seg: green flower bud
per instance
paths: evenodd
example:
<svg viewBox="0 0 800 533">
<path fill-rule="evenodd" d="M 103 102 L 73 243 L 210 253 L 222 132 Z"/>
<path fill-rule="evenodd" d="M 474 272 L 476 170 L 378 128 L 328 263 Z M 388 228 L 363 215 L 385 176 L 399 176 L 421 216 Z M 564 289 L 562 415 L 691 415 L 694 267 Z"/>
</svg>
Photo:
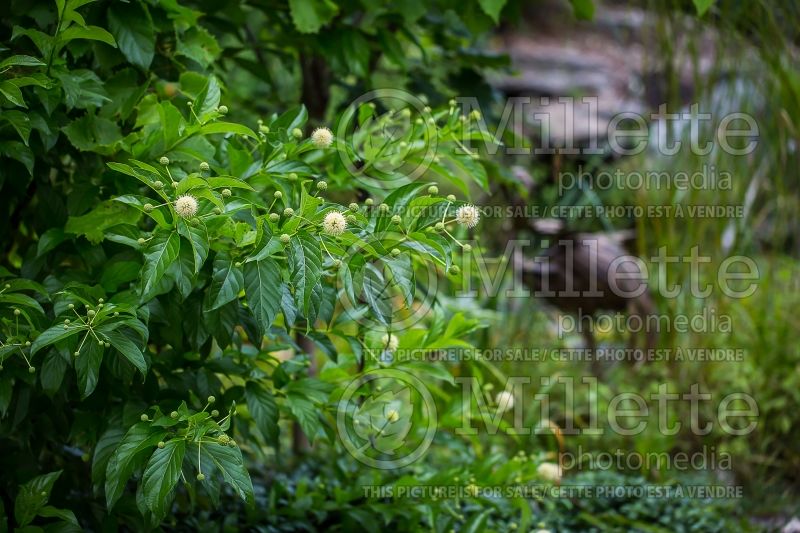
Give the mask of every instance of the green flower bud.
<svg viewBox="0 0 800 533">
<path fill-rule="evenodd" d="M 31 374 L 35 373 L 36 369 L 35 367 L 31 366 L 28 370 L 30 374 Z"/>
<path fill-rule="evenodd" d="M 200 170 L 204 172 L 209 170 L 210 168 L 209 164 L 208 163 L 204 161 L 205 162 L 201 162 L 199 166 Z"/>
<path fill-rule="evenodd" d="M 64 330 L 68 330 L 69 329 L 69 325 L 68 324 L 64 324 L 64 327 L 63 325 Z"/>
<path fill-rule="evenodd" d="M 217 438 L 218 443 L 222 445 L 226 445 L 229 443 L 230 439 L 228 435 L 223 433 L 224 434 L 219 435 Z"/>
<path fill-rule="evenodd" d="M 345 218 L 348 224 L 353 225 L 357 223 L 357 218 L 353 215 L 347 215 Z"/>
<path fill-rule="evenodd" d="M 64 322 L 65 325 L 67 325 L 71 323 L 70 319 L 65 319 Z"/>
<path fill-rule="evenodd" d="M 236 442 L 232 439 L 231 438 L 228 442 L 228 446 L 231 447 L 236 447 Z"/>
<path fill-rule="evenodd" d="M 468 244 L 465 244 L 463 247 L 463 252 L 466 253 L 470 253 L 472 250 L 472 246 Z"/>
<path fill-rule="evenodd" d="M 98 301 L 99 304 L 103 304 L 104 303 L 104 299 L 103 298 L 99 298 Z"/>
<path fill-rule="evenodd" d="M 397 248 L 395 248 L 391 250 L 391 254 L 393 257 L 397 257 L 401 254 L 401 250 Z"/>
<path fill-rule="evenodd" d="M 111 346 L 110 342 L 105 342 L 103 343 L 105 348 L 110 348 Z"/>
<path fill-rule="evenodd" d="M 153 183 L 153 187 L 156 189 L 163 189 L 164 185 L 160 180 L 158 180 Z"/>
<path fill-rule="evenodd" d="M 449 270 L 448 272 L 452 275 L 458 275 L 460 272 L 460 268 L 456 265 L 452 265 Z"/>
<path fill-rule="evenodd" d="M 280 217 L 277 213 L 271 213 L 269 216 L 269 220 L 274 223 L 279 221 Z"/>
<path fill-rule="evenodd" d="M 290 237 L 288 234 L 282 234 L 279 238 L 281 243 L 286 244 L 288 244 L 289 243 L 291 238 Z"/>
<path fill-rule="evenodd" d="M 222 189 L 221 193 L 223 197 L 227 198 L 231 196 L 232 194 L 231 190 L 226 188 L 224 189 Z"/>
<path fill-rule="evenodd" d="M 144 245 L 146 243 L 146 239 L 142 238 L 139 238 L 137 241 L 139 245 Z"/>
<path fill-rule="evenodd" d="M 321 181 L 323 180 L 316 182 L 316 187 L 320 190 L 326 190 L 328 187 L 328 185 L 326 181 Z"/>
<path fill-rule="evenodd" d="M 399 215 L 394 215 L 391 219 L 391 221 L 392 223 L 397 225 L 401 224 L 402 220 L 401 216 Z"/>
<path fill-rule="evenodd" d="M 288 179 L 291 181 L 295 181 L 299 178 L 298 177 L 296 173 L 291 173 L 288 175 Z"/>
<path fill-rule="evenodd" d="M 260 125 L 259 126 L 259 131 L 264 134 L 268 134 L 270 132 L 270 128 L 267 126 L 262 124 Z"/>
<path fill-rule="evenodd" d="M 82 453 L 81 459 L 83 462 L 88 463 L 91 457 L 90 456 L 88 453 L 84 453 L 83 455 Z"/>
<path fill-rule="evenodd" d="M 90 317 L 91 317 L 95 316 L 96 312 L 95 311 L 90 309 L 90 310 L 87 311 L 87 315 Z"/>
<path fill-rule="evenodd" d="M 198 473 L 196 477 L 198 481 L 204 481 L 205 477 L 204 474 L 200 473 Z"/>
<path fill-rule="evenodd" d="M 219 416 L 219 411 L 215 409 L 211 411 L 211 416 L 216 418 L 217 417 Z"/>
<path fill-rule="evenodd" d="M 299 140 L 303 137 L 303 133 L 301 129 L 299 128 L 294 128 L 291 133 L 294 138 Z"/>
<path fill-rule="evenodd" d="M 118 317 L 120 313 L 116 311 L 113 314 L 114 317 Z"/>
<path fill-rule="evenodd" d="M 173 411 L 170 413 L 170 417 L 173 419 L 177 419 L 179 417 L 179 413 L 177 411 Z"/>
<path fill-rule="evenodd" d="M 212 396 L 208 396 L 207 401 L 209 404 L 213 404 L 216 400 L 215 396 L 211 395 Z"/>
<path fill-rule="evenodd" d="M 213 209 L 213 213 L 217 215 L 223 214 L 222 213 L 222 209 L 218 207 L 216 207 Z"/>
<path fill-rule="evenodd" d="M 434 185 L 431 185 L 428 189 L 428 194 L 433 195 L 437 195 L 439 191 L 438 187 Z"/>
<path fill-rule="evenodd" d="M 379 206 L 379 210 L 384 213 L 388 212 L 390 208 L 389 207 L 387 204 L 383 203 L 382 202 Z"/>
<path fill-rule="evenodd" d="M 16 316 L 20 316 L 21 312 L 19 309 L 14 309 L 13 314 Z"/>
<path fill-rule="evenodd" d="M 481 116 L 481 115 L 480 111 L 476 110 L 472 110 L 469 116 L 471 119 L 476 120 L 480 120 Z"/>
<path fill-rule="evenodd" d="M 161 441 L 160 440 L 157 444 L 157 446 L 159 449 L 163 449 L 165 446 L 165 442 Z"/>
<path fill-rule="evenodd" d="M 149 421 L 149 418 L 147 414 L 143 414 L 139 417 L 142 422 L 146 422 Z M 75 352 L 75 353 L 77 357 L 78 352 Z"/>
<path fill-rule="evenodd" d="M 290 217 L 294 215 L 294 210 L 291 208 L 288 207 L 284 209 L 283 214 L 286 217 Z"/>
<path fill-rule="evenodd" d="M 350 203 L 348 207 L 350 211 L 355 212 L 359 211 L 359 207 L 357 203 Z"/>
<path fill-rule="evenodd" d="M 447 196 L 447 200 L 450 202 L 452 202 L 456 201 L 456 196 L 451 194 Z"/>
<path fill-rule="evenodd" d="M 26 347 L 30 347 L 31 346 L 31 342 L 30 341 L 26 341 L 25 344 Z"/>
<path fill-rule="evenodd" d="M 78 357 L 80 354 L 80 352 L 79 351 L 75 351 L 73 354 L 74 357 Z M 147 415 L 141 415 L 146 418 Z"/>
<path fill-rule="evenodd" d="M 7 283 L 4 285 L 5 289 L 10 289 L 11 287 L 12 286 L 8 283 Z"/>
<path fill-rule="evenodd" d="M 364 203 L 365 203 L 366 206 L 371 206 L 374 204 L 374 200 L 371 198 L 367 198 Z"/>
<path fill-rule="evenodd" d="M 154 207 L 152 204 L 148 203 L 146 203 L 143 207 L 145 212 L 149 212 L 153 211 Z"/>
<path fill-rule="evenodd" d="M 403 108 L 400 113 L 402 117 L 407 118 L 409 118 L 411 115 L 411 110 L 408 108 Z"/>
<path fill-rule="evenodd" d="M 75 305 L 71 303 L 69 304 L 68 305 L 68 309 L 73 310 L 75 307 Z"/>
<path fill-rule="evenodd" d="M 168 165 L 169 165 L 170 161 L 166 156 L 162 156 L 159 160 L 160 164 L 165 166 Z"/>
<path fill-rule="evenodd" d="M 228 112 L 229 111 L 227 106 L 223 105 L 222 105 L 218 107 L 218 112 L 223 115 L 227 114 Z"/>
<path fill-rule="evenodd" d="M 437 222 L 434 227 L 434 229 L 438 232 L 440 232 L 444 230 L 444 224 L 441 222 Z"/>
<path fill-rule="evenodd" d="M 241 268 L 242 267 L 242 263 L 240 262 L 235 262 L 234 266 L 237 268 Z"/>
<path fill-rule="evenodd" d="M 281 191 L 275 191 L 273 195 L 275 199 L 281 199 L 282 197 L 283 196 Z"/>
</svg>

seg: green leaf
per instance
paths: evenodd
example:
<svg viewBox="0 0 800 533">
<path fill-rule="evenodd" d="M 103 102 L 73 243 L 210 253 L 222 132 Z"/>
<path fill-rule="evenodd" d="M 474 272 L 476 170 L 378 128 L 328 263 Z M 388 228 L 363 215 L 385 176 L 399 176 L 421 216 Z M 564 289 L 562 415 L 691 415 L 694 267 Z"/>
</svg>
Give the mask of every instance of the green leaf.
<svg viewBox="0 0 800 533">
<path fill-rule="evenodd" d="M 98 330 L 105 339 L 127 359 L 139 370 L 144 378 L 147 372 L 147 363 L 141 349 L 129 338 L 121 331 L 104 329 L 102 325 Z"/>
<path fill-rule="evenodd" d="M 318 240 L 307 232 L 296 234 L 292 239 L 289 256 L 292 269 L 292 281 L 295 291 L 295 300 L 302 309 L 304 315 L 308 316 L 311 308 L 312 290 L 317 284 L 321 278 L 322 266 L 321 249 Z"/>
<path fill-rule="evenodd" d="M 81 332 L 85 333 L 86 332 L 85 328 L 79 328 L 75 326 L 71 326 L 67 329 L 64 329 L 64 325 L 60 323 L 42 332 L 33 342 L 30 351 L 31 357 L 43 348 Z"/>
<path fill-rule="evenodd" d="M 64 232 L 84 236 L 91 242 L 96 244 L 104 240 L 104 230 L 120 224 L 134 224 L 140 219 L 140 213 L 135 209 L 125 204 L 111 200 L 107 200 L 99 204 L 90 212 L 81 216 L 73 216 L 69 218 L 64 228 Z"/>
<path fill-rule="evenodd" d="M 40 375 L 40 381 L 45 392 L 52 396 L 61 386 L 68 364 L 64 359 L 64 357 L 55 350 L 51 350 L 47 355 L 43 363 Z"/>
<path fill-rule="evenodd" d="M 714 4 L 716 0 L 693 0 L 694 5 L 696 9 L 698 16 L 702 17 L 710 8 Z"/>
<path fill-rule="evenodd" d="M 257 261 L 248 262 L 244 263 L 244 285 L 247 301 L 262 334 L 266 333 L 280 310 L 281 294 L 281 275 L 279 265 L 274 261 L 268 258 Z"/>
<path fill-rule="evenodd" d="M 573 8 L 573 11 L 577 19 L 582 20 L 592 20 L 594 16 L 595 8 L 593 0 L 570 0 Z M 707 0 L 695 0 L 695 4 L 699 1 L 709 1 Z"/>
<path fill-rule="evenodd" d="M 62 46 L 73 40 L 78 39 L 101 41 L 111 46 L 116 47 L 116 43 L 113 36 L 109 32 L 102 28 L 97 26 L 88 26 L 84 27 L 78 26 L 72 26 L 59 34 L 58 39 L 61 46 Z"/>
<path fill-rule="evenodd" d="M 232 133 L 250 137 L 257 139 L 257 135 L 249 128 L 241 124 L 226 122 L 211 122 L 213 123 L 206 124 L 200 128 L 199 133 L 206 135 L 218 133 Z"/>
<path fill-rule="evenodd" d="M 338 13 L 338 6 L 329 0 L 289 0 L 289 5 L 292 19 L 297 29 L 302 33 L 317 33 L 321 27 L 332 19 Z"/>
<path fill-rule="evenodd" d="M 209 290 L 209 299 L 210 305 L 206 308 L 209 310 L 215 310 L 236 299 L 243 286 L 243 275 L 241 270 L 235 266 L 232 260 L 226 256 L 221 254 L 214 260 L 212 278 Z"/>
<path fill-rule="evenodd" d="M 96 387 L 99 380 L 100 369 L 103 358 L 104 348 L 89 336 L 79 354 L 74 360 L 74 364 L 78 379 L 78 384 L 82 399 L 92 394 Z"/>
<path fill-rule="evenodd" d="M 144 69 L 148 69 L 154 57 L 155 45 L 155 35 L 150 18 L 143 4 L 138 2 L 130 3 L 115 2 L 108 10 L 108 21 L 109 27 L 117 42 L 119 49 L 129 62 Z"/>
<path fill-rule="evenodd" d="M 66 509 L 59 509 L 52 506 L 46 506 L 39 509 L 38 515 L 45 518 L 59 518 L 64 521 L 76 526 L 80 525 L 73 511 Z"/>
<path fill-rule="evenodd" d="M 203 445 L 200 452 L 208 455 L 214 464 L 221 472 L 225 480 L 248 505 L 254 505 L 254 493 L 252 483 L 248 472 L 244 466 L 243 459 L 239 448 L 220 445 L 215 443 Z"/>
<path fill-rule="evenodd" d="M 480 7 L 495 23 L 499 23 L 499 16 L 502 9 L 506 3 L 506 0 L 479 0 Z"/>
<path fill-rule="evenodd" d="M 24 526 L 30 523 L 39 512 L 41 508 L 45 506 L 48 500 L 54 484 L 61 474 L 61 470 L 35 477 L 21 486 L 15 501 L 15 517 L 19 526 Z"/>
<path fill-rule="evenodd" d="M 297 395 L 288 395 L 287 402 L 290 410 L 299 423 L 302 429 L 309 441 L 313 442 L 321 426 L 318 416 L 319 409 L 310 401 L 304 397 Z"/>
<path fill-rule="evenodd" d="M 0 62 L 0 69 L 4 69 L 11 66 L 42 66 L 46 64 L 38 59 L 34 57 L 27 55 L 14 55 L 8 58 L 7 58 Z"/>
<path fill-rule="evenodd" d="M 173 495 L 173 491 L 180 477 L 181 467 L 186 449 L 186 441 L 182 439 L 175 439 L 167 442 L 163 448 L 157 448 L 154 452 L 147 464 L 142 479 L 144 496 L 147 507 L 159 522 L 166 514 L 169 509 Z"/>
<path fill-rule="evenodd" d="M 191 225 L 182 220 L 178 221 L 178 231 L 189 243 L 193 252 L 194 262 L 194 274 L 198 273 L 202 267 L 207 257 L 209 249 L 209 239 L 207 230 L 205 225 L 201 223 L 196 226 Z"/>
<path fill-rule="evenodd" d="M 145 260 L 142 272 L 143 290 L 143 295 L 149 295 L 158 285 L 161 279 L 171 264 L 177 259 L 180 249 L 180 237 L 176 232 L 172 231 L 168 233 L 157 233 L 153 238 L 144 254 Z"/>
<path fill-rule="evenodd" d="M 8 99 L 13 104 L 20 107 L 27 107 L 22 93 L 19 87 L 9 81 L 0 82 L 0 93 Z"/>
<path fill-rule="evenodd" d="M 277 405 L 273 396 L 270 392 L 256 382 L 250 381 L 246 383 L 245 392 L 246 402 L 250 413 L 259 429 L 266 438 L 273 446 L 277 446 L 280 428 L 278 424 L 279 418 L 279 414 Z"/>
<path fill-rule="evenodd" d="M 112 455 L 108 462 L 105 479 L 105 492 L 108 510 L 111 510 L 122 494 L 128 481 L 137 465 L 138 461 L 150 453 L 157 443 L 163 439 L 166 434 L 166 430 L 152 427 L 150 423 L 139 423 L 130 428 Z"/>
</svg>

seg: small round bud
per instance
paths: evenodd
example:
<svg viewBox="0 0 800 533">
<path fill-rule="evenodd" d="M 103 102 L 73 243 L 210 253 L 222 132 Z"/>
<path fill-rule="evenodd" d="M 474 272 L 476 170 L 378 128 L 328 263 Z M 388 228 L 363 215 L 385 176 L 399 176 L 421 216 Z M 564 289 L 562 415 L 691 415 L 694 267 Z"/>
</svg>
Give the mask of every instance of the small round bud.
<svg viewBox="0 0 800 533">
<path fill-rule="evenodd" d="M 241 268 L 242 267 L 242 263 L 240 262 L 235 262 L 234 266 L 237 268 Z M 212 398 L 214 397 L 209 397 Z"/>
<path fill-rule="evenodd" d="M 289 243 L 291 238 L 290 237 L 288 234 L 281 234 L 279 238 L 280 242 L 284 244 L 288 244 Z"/>
<path fill-rule="evenodd" d="M 437 222 L 434 227 L 435 231 L 440 232 L 444 230 L 444 224 L 441 222 Z"/>
<path fill-rule="evenodd" d="M 15 316 L 19 316 L 21 313 L 22 312 L 18 309 L 14 309 L 13 313 Z"/>
<path fill-rule="evenodd" d="M 213 404 L 216 400 L 215 396 L 211 395 L 212 396 L 208 396 L 207 401 L 209 404 Z"/>
<path fill-rule="evenodd" d="M 226 188 L 224 189 L 222 189 L 221 193 L 223 197 L 227 198 L 231 196 L 232 194 L 231 190 Z"/>
<path fill-rule="evenodd" d="M 219 415 L 219 411 L 215 409 L 211 411 L 211 416 L 214 417 L 218 417 Z"/>
<path fill-rule="evenodd" d="M 401 256 L 401 250 L 397 248 L 395 248 L 391 250 L 391 255 L 394 257 L 398 257 L 400 254 Z"/>
<path fill-rule="evenodd" d="M 98 301 L 99 304 L 103 304 L 104 303 L 104 299 L 103 298 L 99 298 Z"/>
<path fill-rule="evenodd" d="M 407 118 L 409 118 L 411 115 L 411 110 L 408 108 L 403 108 L 400 113 L 402 117 Z"/>
<path fill-rule="evenodd" d="M 179 417 L 179 413 L 177 411 L 173 411 L 170 413 L 170 417 L 173 419 L 177 419 Z"/>
<path fill-rule="evenodd" d="M 91 317 L 95 316 L 96 312 L 95 311 L 90 309 L 90 310 L 87 311 L 87 315 L 90 317 Z"/>
<path fill-rule="evenodd" d="M 196 477 L 197 480 L 200 481 L 204 481 L 205 477 L 204 474 L 200 473 L 198 473 Z"/>
<path fill-rule="evenodd" d="M 30 347 L 31 346 L 31 342 L 30 341 L 26 341 L 25 344 L 26 347 Z"/>
<path fill-rule="evenodd" d="M 401 215 L 394 215 L 393 217 L 392 215 L 391 221 L 392 223 L 397 225 L 401 224 L 402 220 L 403 219 L 399 216 Z"/>
<path fill-rule="evenodd" d="M 162 156 L 159 160 L 160 164 L 163 165 L 169 165 L 170 161 L 166 156 Z"/>
<path fill-rule="evenodd" d="M 367 198 L 364 203 L 368 206 L 372 206 L 374 204 L 374 200 L 371 198 Z"/>
<path fill-rule="evenodd" d="M 75 305 L 71 303 L 69 304 L 68 305 L 68 309 L 73 310 L 75 307 Z"/>
<path fill-rule="evenodd" d="M 31 366 L 30 368 L 29 366 L 28 372 L 31 374 L 35 373 L 36 369 L 35 367 Z"/>
<path fill-rule="evenodd" d="M 288 207 L 284 209 L 283 214 L 286 217 L 290 217 L 294 215 L 294 210 L 291 208 Z"/>
<path fill-rule="evenodd" d="M 205 162 L 201 162 L 199 166 L 199 169 L 204 172 L 209 170 L 210 168 L 210 167 L 208 163 L 204 161 Z"/>
<path fill-rule="evenodd" d="M 98 308 L 103 308 L 104 306 L 105 305 L 101 302 L 102 303 L 98 303 Z"/>
<path fill-rule="evenodd" d="M 69 325 L 68 324 L 64 324 L 64 327 L 63 325 L 64 330 L 68 330 L 69 329 Z"/>
<path fill-rule="evenodd" d="M 264 134 L 268 134 L 270 132 L 270 128 L 267 126 L 262 124 L 260 125 L 259 126 L 259 131 Z"/>
<path fill-rule="evenodd" d="M 273 195 L 275 199 L 281 199 L 283 195 L 281 191 L 275 191 Z"/>
<path fill-rule="evenodd" d="M 232 439 L 231 438 L 228 442 L 228 446 L 231 447 L 236 447 L 236 442 Z"/>
<path fill-rule="evenodd" d="M 10 289 L 11 287 L 12 286 L 8 283 L 7 282 L 4 286 L 5 289 Z"/>
<path fill-rule="evenodd" d="M 355 212 L 359 211 L 359 207 L 357 203 L 350 203 L 348 207 L 350 211 Z"/>
<path fill-rule="evenodd" d="M 65 319 L 64 322 L 65 325 L 67 325 L 71 323 L 70 319 Z"/>
<path fill-rule="evenodd" d="M 290 181 L 296 181 L 298 178 L 297 174 L 293 172 L 291 173 L 289 173 L 288 176 L 287 176 Z"/>
<path fill-rule="evenodd" d="M 480 111 L 476 110 L 472 110 L 469 116 L 470 119 L 475 120 L 479 120 L 481 119 L 481 115 Z"/>
<path fill-rule="evenodd" d="M 80 354 L 80 352 L 79 351 L 75 351 L 73 354 L 74 357 L 78 357 Z M 146 418 L 147 415 L 141 415 Z"/>
<path fill-rule="evenodd" d="M 116 311 L 113 314 L 114 317 L 118 317 L 120 313 Z"/>
<path fill-rule="evenodd" d="M 448 103 L 450 107 L 455 107 L 457 104 L 456 100 L 454 99 L 450 99 Z"/>
<path fill-rule="evenodd" d="M 421 117 L 417 117 L 414 122 L 415 122 L 416 125 L 422 125 L 424 122 L 422 118 Z"/>
<path fill-rule="evenodd" d="M 227 114 L 228 112 L 228 107 L 224 105 L 222 105 L 218 107 L 218 112 L 223 115 Z"/>
<path fill-rule="evenodd" d="M 178 185 L 179 184 L 175 181 L 173 181 L 171 182 L 171 186 L 173 189 L 177 189 Z"/>
<path fill-rule="evenodd" d="M 456 201 L 456 196 L 451 194 L 447 196 L 447 200 L 450 202 L 452 202 Z"/>
<path fill-rule="evenodd" d="M 460 272 L 460 268 L 456 265 L 452 265 L 449 269 L 448 273 L 449 272 L 452 275 L 458 275 Z"/>
<path fill-rule="evenodd" d="M 217 437 L 217 442 L 222 445 L 226 445 L 230 442 L 230 437 L 226 434 L 223 433 Z"/>
<path fill-rule="evenodd" d="M 303 137 L 303 133 L 301 129 L 299 128 L 294 128 L 291 133 L 294 138 L 299 140 Z"/>
<path fill-rule="evenodd" d="M 110 342 L 104 342 L 103 344 L 105 348 L 110 348 L 111 346 Z"/>
<path fill-rule="evenodd" d="M 82 453 L 81 459 L 84 463 L 88 463 L 91 457 L 90 456 L 88 453 L 84 453 L 83 455 Z"/>
<path fill-rule="evenodd" d="M 279 221 L 280 217 L 277 213 L 271 213 L 269 216 L 269 220 L 274 223 Z"/>
<path fill-rule="evenodd" d="M 465 244 L 463 247 L 463 252 L 466 253 L 470 253 L 472 250 L 472 246 L 468 244 Z"/>
<path fill-rule="evenodd" d="M 429 195 L 437 195 L 439 191 L 438 187 L 434 185 L 431 185 L 427 190 Z"/>
<path fill-rule="evenodd" d="M 213 209 L 213 213 L 217 215 L 223 214 L 222 213 L 222 209 L 218 207 L 216 207 Z"/>
<path fill-rule="evenodd" d="M 191 108 L 192 106 L 193 108 L 193 101 L 188 101 L 187 104 L 187 106 Z"/>
<path fill-rule="evenodd" d="M 381 203 L 379 206 L 379 211 L 383 213 L 387 213 L 389 210 L 390 209 L 388 205 L 384 203 Z"/>
<path fill-rule="evenodd" d="M 143 207 L 145 212 L 149 212 L 153 211 L 154 207 L 152 204 L 148 203 L 146 203 Z"/>
<path fill-rule="evenodd" d="M 144 245 L 146 243 L 146 239 L 142 238 L 138 238 L 137 241 L 139 245 Z"/>
<path fill-rule="evenodd" d="M 357 223 L 357 220 L 355 216 L 351 214 L 347 214 L 345 218 L 347 223 L 351 225 L 353 225 Z"/>
<path fill-rule="evenodd" d="M 165 446 L 165 442 L 161 441 L 160 440 L 157 444 L 157 446 L 159 449 L 163 449 Z"/>
<path fill-rule="evenodd" d="M 153 184 L 153 187 L 158 190 L 163 189 L 164 185 L 160 180 L 156 180 Z"/>
<path fill-rule="evenodd" d="M 328 186 L 327 182 L 321 180 L 316 183 L 316 187 L 320 190 L 327 190 Z"/>
<path fill-rule="evenodd" d="M 149 418 L 147 414 L 143 414 L 139 417 L 142 422 L 146 422 L 149 421 Z M 75 353 L 77 357 L 78 352 L 75 352 Z"/>
</svg>

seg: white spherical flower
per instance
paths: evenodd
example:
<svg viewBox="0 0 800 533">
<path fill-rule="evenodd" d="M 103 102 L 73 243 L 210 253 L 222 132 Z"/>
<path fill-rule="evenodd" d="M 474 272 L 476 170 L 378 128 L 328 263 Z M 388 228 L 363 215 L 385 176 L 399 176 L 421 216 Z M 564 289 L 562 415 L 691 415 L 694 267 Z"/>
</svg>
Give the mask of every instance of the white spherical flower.
<svg viewBox="0 0 800 533">
<path fill-rule="evenodd" d="M 556 482 L 560 480 L 562 476 L 561 468 L 558 464 L 550 462 L 542 462 L 537 468 L 537 474 L 542 478 L 549 481 Z"/>
<path fill-rule="evenodd" d="M 186 219 L 194 216 L 198 210 L 198 203 L 196 198 L 191 195 L 182 195 L 175 200 L 175 210 L 179 216 Z"/>
<path fill-rule="evenodd" d="M 332 211 L 325 216 L 322 224 L 324 232 L 333 236 L 338 236 L 344 233 L 347 226 L 346 220 L 343 214 L 337 211 Z"/>
<path fill-rule="evenodd" d="M 478 223 L 480 219 L 480 211 L 475 205 L 465 205 L 458 208 L 456 212 L 456 220 L 459 224 L 464 225 L 470 228 L 475 227 Z"/>
<path fill-rule="evenodd" d="M 499 412 L 505 412 L 509 410 L 513 407 L 514 403 L 514 397 L 512 393 L 507 391 L 500 391 L 496 397 L 496 401 L 498 408 Z"/>
<path fill-rule="evenodd" d="M 326 148 L 332 145 L 333 139 L 333 135 L 330 129 L 324 127 L 322 128 L 318 128 L 313 131 L 311 136 L 311 140 L 313 145 L 318 148 Z"/>
<path fill-rule="evenodd" d="M 381 341 L 381 346 L 387 351 L 391 352 L 395 352 L 398 348 L 399 344 L 399 340 L 396 335 L 391 334 L 387 333 L 382 336 Z"/>
</svg>

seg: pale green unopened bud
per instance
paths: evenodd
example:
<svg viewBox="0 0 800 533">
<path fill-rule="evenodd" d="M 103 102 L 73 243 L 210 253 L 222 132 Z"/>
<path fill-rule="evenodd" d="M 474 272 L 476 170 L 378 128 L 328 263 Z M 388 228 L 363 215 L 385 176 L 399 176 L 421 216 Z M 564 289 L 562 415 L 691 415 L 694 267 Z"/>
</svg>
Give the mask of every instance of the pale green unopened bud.
<svg viewBox="0 0 800 533">
<path fill-rule="evenodd" d="M 392 223 L 397 225 L 401 224 L 402 220 L 402 218 L 398 215 L 394 215 L 391 219 L 391 221 Z"/>
<path fill-rule="evenodd" d="M 228 112 L 229 111 L 227 106 L 223 105 L 222 105 L 218 107 L 218 112 L 223 115 L 227 114 Z"/>
<path fill-rule="evenodd" d="M 162 156 L 159 160 L 160 164 L 165 165 L 163 166 L 169 165 L 170 161 L 166 156 Z"/>
<path fill-rule="evenodd" d="M 223 197 L 227 198 L 231 196 L 232 194 L 231 190 L 226 188 L 224 189 L 222 189 L 221 193 Z"/>
<path fill-rule="evenodd" d="M 319 181 L 316 183 L 316 187 L 320 190 L 326 190 L 328 187 L 328 185 L 326 181 Z"/>
<path fill-rule="evenodd" d="M 291 208 L 288 207 L 284 209 L 283 214 L 286 217 L 290 217 L 294 215 L 294 210 Z"/>
<path fill-rule="evenodd" d="M 269 216 L 269 220 L 274 223 L 278 222 L 280 218 L 280 216 L 276 213 L 271 213 Z"/>
<path fill-rule="evenodd" d="M 275 199 L 281 199 L 282 197 L 283 196 L 281 191 L 275 191 L 273 195 Z"/>
<path fill-rule="evenodd" d="M 359 207 L 357 203 L 350 203 L 348 207 L 350 211 L 355 212 L 359 211 Z"/>
<path fill-rule="evenodd" d="M 428 194 L 433 195 L 437 195 L 439 191 L 438 187 L 434 185 L 431 185 L 428 189 Z"/>
<path fill-rule="evenodd" d="M 210 168 L 209 164 L 206 162 L 201 162 L 199 166 L 200 170 L 205 172 L 206 170 L 207 172 Z"/>
<path fill-rule="evenodd" d="M 288 234 L 282 234 L 279 238 L 280 242 L 284 244 L 288 244 L 290 242 L 291 238 Z"/>
<path fill-rule="evenodd" d="M 300 139 L 303 137 L 303 133 L 301 129 L 299 128 L 294 128 L 291 133 L 292 133 L 292 136 L 296 139 Z"/>
</svg>

